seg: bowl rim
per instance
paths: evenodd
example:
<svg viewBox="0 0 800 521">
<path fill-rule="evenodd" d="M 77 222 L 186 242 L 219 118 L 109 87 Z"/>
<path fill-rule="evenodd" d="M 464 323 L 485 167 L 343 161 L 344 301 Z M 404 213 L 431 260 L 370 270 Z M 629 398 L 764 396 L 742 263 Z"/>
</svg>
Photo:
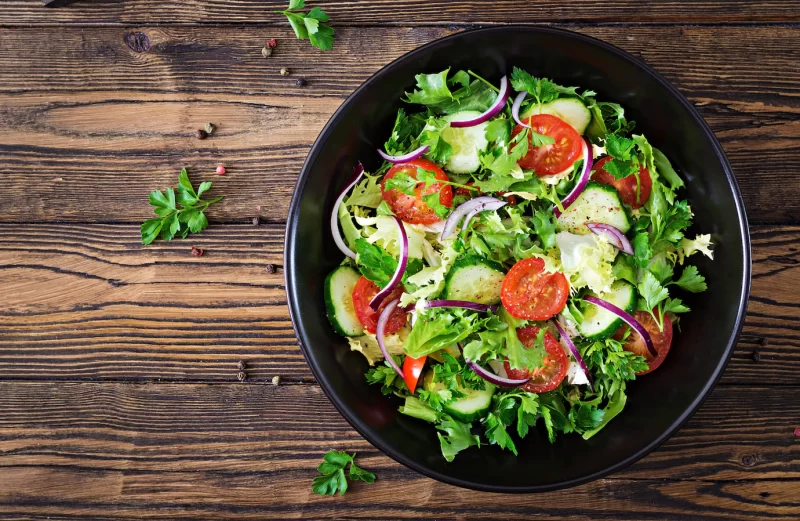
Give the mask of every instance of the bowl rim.
<svg viewBox="0 0 800 521">
<path fill-rule="evenodd" d="M 657 448 L 677 432 L 694 414 L 707 398 L 727 366 L 742 329 L 747 311 L 751 282 L 751 248 L 748 222 L 737 180 L 720 144 L 714 133 L 692 103 L 670 82 L 646 63 L 618 47 L 593 37 L 560 28 L 527 24 L 505 24 L 499 26 L 471 29 L 440 38 L 412 50 L 384 66 L 353 91 L 334 113 L 318 135 L 307 156 L 299 175 L 290 204 L 285 233 L 284 260 L 284 276 L 291 321 L 302 352 L 313 375 L 333 405 L 351 426 L 366 440 L 386 455 L 405 466 L 428 477 L 448 484 L 478 491 L 501 493 L 522 493 L 543 492 L 578 486 L 614 473 L 634 463 Z M 293 251 L 296 244 L 296 225 L 299 218 L 300 195 L 308 180 L 311 165 L 347 107 L 356 102 L 357 95 L 369 87 L 399 63 L 412 60 L 447 41 L 464 37 L 471 34 L 508 31 L 510 29 L 557 35 L 582 41 L 602 48 L 629 62 L 656 80 L 681 103 L 710 142 L 721 165 L 734 196 L 742 245 L 743 270 L 742 285 L 735 324 L 724 351 L 724 355 L 699 394 L 686 410 L 656 439 L 632 455 L 602 470 L 581 477 L 545 485 L 523 486 L 499 486 L 472 482 L 436 472 L 393 450 L 370 432 L 370 428 L 358 417 L 350 414 L 334 393 L 325 375 L 318 366 L 298 327 L 299 301 L 301 297 L 290 282 L 295 276 Z"/>
</svg>

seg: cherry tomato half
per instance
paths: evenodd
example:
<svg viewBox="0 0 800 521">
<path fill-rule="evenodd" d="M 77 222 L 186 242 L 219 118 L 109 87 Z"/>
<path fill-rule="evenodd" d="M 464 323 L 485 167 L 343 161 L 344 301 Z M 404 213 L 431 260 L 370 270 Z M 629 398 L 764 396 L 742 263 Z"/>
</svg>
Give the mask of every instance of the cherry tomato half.
<svg viewBox="0 0 800 521">
<path fill-rule="evenodd" d="M 408 195 L 395 188 L 388 190 L 383 189 L 387 180 L 402 172 L 417 180 L 417 168 L 435 172 L 436 179 L 447 181 L 449 177 L 434 163 L 425 159 L 418 159 L 393 166 L 389 170 L 381 183 L 382 197 L 390 206 L 393 212 L 403 221 L 413 224 L 432 224 L 441 220 L 429 206 L 422 199 L 423 195 L 429 195 L 439 192 L 439 203 L 448 207 L 452 206 L 453 191 L 451 186 L 434 183 L 427 188 L 423 182 L 416 185 L 414 196 Z"/>
<path fill-rule="evenodd" d="M 511 369 L 509 363 L 505 360 L 504 367 L 509 378 L 515 379 L 532 378 L 528 382 L 520 386 L 523 390 L 534 393 L 542 393 L 554 390 L 560 385 L 566 375 L 568 367 L 568 358 L 562 346 L 549 331 L 544 334 L 544 343 L 546 354 L 542 367 L 531 369 Z M 531 326 L 517 330 L 517 336 L 526 348 L 532 347 L 539 332 L 539 327 Z"/>
<path fill-rule="evenodd" d="M 501 301 L 508 312 L 515 317 L 530 320 L 542 321 L 550 318 L 563 310 L 569 294 L 569 284 L 565 276 L 561 273 L 554 273 L 544 272 L 545 262 L 540 258 L 528 258 L 517 262 L 506 275 L 501 288 Z"/>
<path fill-rule="evenodd" d="M 528 122 L 534 132 L 551 137 L 555 140 L 554 144 L 546 145 L 539 147 L 534 147 L 531 142 L 532 138 L 529 135 L 529 148 L 527 154 L 518 161 L 519 166 L 528 170 L 534 170 L 536 174 L 541 176 L 557 174 L 572 166 L 575 161 L 582 157 L 582 138 L 573 127 L 556 116 L 545 114 L 529 116 Z M 524 127 L 517 125 L 512 132 L 512 137 L 522 132 Z"/>
<path fill-rule="evenodd" d="M 412 358 L 408 356 L 405 357 L 402 368 L 405 382 L 410 392 L 414 393 L 417 384 L 427 358 L 427 355 L 417 358 Z"/>
<path fill-rule="evenodd" d="M 636 311 L 633 316 L 648 332 L 659 356 L 654 357 L 650 353 L 640 335 L 633 331 L 631 332 L 623 346 L 623 349 L 645 358 L 649 366 L 648 370 L 636 373 L 638 376 L 652 372 L 660 366 L 669 352 L 673 336 L 673 327 L 671 321 L 667 316 L 663 317 L 664 327 L 663 331 L 659 331 L 658 325 L 650 313 L 643 311 Z M 614 339 L 621 340 L 625 332 L 629 327 L 625 324 L 614 335 Z M 654 313 L 658 313 L 658 309 L 654 309 Z"/>
<path fill-rule="evenodd" d="M 369 304 L 373 297 L 379 292 L 380 288 L 371 281 L 362 276 L 355 285 L 352 296 L 353 300 L 354 310 L 359 321 L 363 325 L 367 332 L 375 334 L 376 330 L 378 318 L 383 309 L 394 300 L 400 297 L 404 290 L 402 285 L 398 285 L 386 298 L 382 303 L 378 310 L 374 311 Z M 385 330 L 385 334 L 395 333 L 405 325 L 406 321 L 407 313 L 400 308 L 398 306 L 389 317 Z"/>
<path fill-rule="evenodd" d="M 637 199 L 637 184 L 636 175 L 632 174 L 620 179 L 616 179 L 604 169 L 604 165 L 611 160 L 610 155 L 599 160 L 594 164 L 591 179 L 598 182 L 615 187 L 623 201 L 635 209 L 644 205 L 650 197 L 652 186 L 652 180 L 647 168 L 640 166 L 639 175 L 639 196 Z"/>
</svg>

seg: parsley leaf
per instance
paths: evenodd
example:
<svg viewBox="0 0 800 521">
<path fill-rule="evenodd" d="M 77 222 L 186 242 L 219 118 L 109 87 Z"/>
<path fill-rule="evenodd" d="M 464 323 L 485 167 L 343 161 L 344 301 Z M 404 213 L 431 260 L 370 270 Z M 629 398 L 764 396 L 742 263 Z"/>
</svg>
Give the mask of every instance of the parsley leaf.
<svg viewBox="0 0 800 521">
<path fill-rule="evenodd" d="M 422 196 L 422 199 L 425 204 L 434 211 L 434 212 L 440 219 L 445 220 L 449 215 L 452 209 L 440 203 L 440 192 L 434 192 L 434 193 Z"/>
<path fill-rule="evenodd" d="M 663 301 L 668 297 L 668 292 L 666 288 L 661 285 L 654 274 L 649 270 L 644 270 L 641 282 L 637 286 L 638 290 L 645 302 L 644 301 L 645 310 L 650 311 Z"/>
<path fill-rule="evenodd" d="M 196 192 L 189 179 L 187 170 L 183 168 L 179 176 L 177 189 L 168 188 L 163 191 L 156 190 L 149 194 L 149 202 L 158 218 L 146 220 L 140 227 L 142 243 L 146 245 L 151 243 L 160 235 L 163 240 L 172 240 L 179 232 L 183 239 L 190 233 L 198 233 L 208 226 L 208 220 L 203 212 L 212 204 L 223 199 L 220 197 L 206 201 L 201 199 L 202 194 L 211 188 L 212 182 L 202 182 Z"/>
<path fill-rule="evenodd" d="M 456 454 L 461 451 L 473 446 L 480 446 L 480 438 L 476 435 L 471 435 L 471 424 L 463 423 L 453 419 L 448 416 L 436 427 L 447 434 L 437 433 L 440 441 L 442 454 L 447 462 L 452 462 Z"/>
<path fill-rule="evenodd" d="M 382 384 L 382 394 L 387 395 L 393 394 L 395 391 L 407 389 L 407 386 L 402 378 L 398 378 L 398 374 L 393 368 L 388 365 L 388 361 L 383 364 L 374 366 L 369 369 L 365 375 L 366 379 L 369 384 Z"/>
<path fill-rule="evenodd" d="M 439 412 L 415 396 L 406 396 L 404 405 L 399 408 L 399 412 L 403 414 L 430 422 L 435 423 L 441 420 L 442 416 Z M 424 391 L 420 390 L 420 394 Z"/>
<path fill-rule="evenodd" d="M 577 87 L 563 87 L 554 83 L 550 80 L 546 78 L 536 78 L 529 73 L 517 67 L 513 67 L 511 78 L 512 87 L 517 91 L 526 91 L 535 99 L 537 104 L 542 104 L 550 102 L 556 99 L 561 95 L 571 95 L 580 97 L 577 93 Z"/>
<path fill-rule="evenodd" d="M 548 250 L 555 246 L 556 222 L 553 210 L 549 207 L 546 209 L 536 210 L 531 220 L 534 230 L 541 240 L 543 249 Z"/>
<path fill-rule="evenodd" d="M 385 180 L 384 191 L 395 189 L 407 195 L 411 196 L 415 196 L 415 188 L 418 183 L 417 179 L 404 172 L 400 171 L 390 178 Z"/>
<path fill-rule="evenodd" d="M 638 267 L 645 268 L 654 254 L 650 244 L 648 233 L 644 232 L 639 232 L 634 237 L 633 245 L 634 249 L 634 262 Z"/>
<path fill-rule="evenodd" d="M 441 136 L 442 131 L 449 126 L 449 122 L 443 119 L 438 119 L 434 117 L 430 117 L 427 121 L 419 137 L 419 141 L 420 145 L 426 145 L 431 148 L 424 155 L 437 164 L 446 163 L 449 159 L 453 152 L 452 146 Z"/>
<path fill-rule="evenodd" d="M 370 280 L 382 288 L 388 284 L 397 268 L 397 260 L 378 245 L 369 243 L 366 239 L 360 238 L 355 241 L 356 245 L 356 252 L 358 255 L 358 267 L 364 277 Z"/>
<path fill-rule="evenodd" d="M 448 87 L 447 76 L 450 70 L 449 68 L 439 73 L 433 74 L 419 74 L 415 76 L 417 89 L 412 92 L 406 92 L 406 98 L 404 101 L 417 104 L 435 104 L 454 99 L 453 95 Z"/>
<path fill-rule="evenodd" d="M 324 23 L 329 21 L 329 17 L 326 12 L 319 7 L 315 7 L 306 13 L 296 11 L 305 8 L 305 4 L 304 0 L 290 0 L 287 10 L 277 12 L 285 15 L 297 38 L 302 40 L 309 39 L 312 45 L 324 51 L 331 50 L 334 37 L 334 30 Z"/>
<path fill-rule="evenodd" d="M 496 142 L 504 144 L 508 143 L 514 123 L 511 119 L 499 118 L 491 121 L 487 124 L 485 135 L 488 142 Z"/>
<path fill-rule="evenodd" d="M 314 478 L 312 485 L 312 491 L 317 494 L 322 495 L 333 495 L 338 491 L 340 495 L 344 494 L 348 488 L 348 484 L 344 469 L 350 463 L 349 475 L 350 479 L 360 480 L 370 484 L 374 482 L 376 478 L 374 474 L 363 469 L 357 466 L 354 461 L 355 455 L 351 456 L 344 452 L 331 451 L 323 456 L 323 463 L 320 464 L 317 470 L 321 475 Z"/>
<path fill-rule="evenodd" d="M 695 266 L 689 265 L 683 271 L 679 279 L 673 283 L 684 289 L 694 293 L 703 292 L 708 288 L 704 277 L 700 274 Z"/>
</svg>

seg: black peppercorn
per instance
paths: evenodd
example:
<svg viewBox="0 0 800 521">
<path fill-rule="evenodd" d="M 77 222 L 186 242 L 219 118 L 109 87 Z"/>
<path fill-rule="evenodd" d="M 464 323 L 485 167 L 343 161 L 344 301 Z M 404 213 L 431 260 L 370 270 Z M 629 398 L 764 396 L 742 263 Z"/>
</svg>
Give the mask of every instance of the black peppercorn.
<svg viewBox="0 0 800 521">
<path fill-rule="evenodd" d="M 307 81 L 306 80 L 302 78 L 298 78 L 295 83 L 296 83 L 296 86 L 301 87 L 303 87 L 307 85 Z"/>
<path fill-rule="evenodd" d="M 195 134 L 196 138 L 202 140 L 207 138 L 209 133 L 202 129 L 198 129 Z"/>
<path fill-rule="evenodd" d="M 759 362 L 761 360 L 761 356 L 759 350 L 758 352 L 757 350 L 752 353 L 752 358 L 755 362 Z"/>
<path fill-rule="evenodd" d="M 274 264 L 267 264 L 266 267 L 266 271 L 268 274 L 272 274 L 276 273 L 277 270 Z"/>
<path fill-rule="evenodd" d="M 243 360 L 239 360 L 237 364 L 237 368 L 241 371 L 244 371 L 246 368 L 246 364 Z"/>
<path fill-rule="evenodd" d="M 761 337 L 759 341 L 759 344 L 763 347 L 769 346 L 768 345 L 768 339 L 765 337 Z"/>
</svg>

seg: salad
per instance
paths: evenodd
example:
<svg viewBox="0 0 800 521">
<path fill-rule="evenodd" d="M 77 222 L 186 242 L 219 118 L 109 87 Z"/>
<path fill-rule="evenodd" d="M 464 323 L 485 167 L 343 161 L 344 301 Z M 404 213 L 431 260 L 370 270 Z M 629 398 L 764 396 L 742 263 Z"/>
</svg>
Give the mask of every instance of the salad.
<svg viewBox="0 0 800 521">
<path fill-rule="evenodd" d="M 689 312 L 680 294 L 707 290 L 705 278 L 686 260 L 698 252 L 713 258 L 710 235 L 686 236 L 693 216 L 689 203 L 678 196 L 684 182 L 665 156 L 638 133 L 620 105 L 597 100 L 594 92 L 564 87 L 516 67 L 495 84 L 467 70 L 416 75 L 416 89 L 406 93 L 381 155 L 384 164 L 372 174 L 357 165 L 354 178 L 336 201 L 331 216 L 332 237 L 346 258 L 326 279 L 324 292 L 330 323 L 368 362 L 367 381 L 404 400 L 399 412 L 432 424 L 437 430 L 443 456 L 449 462 L 462 450 L 488 443 L 516 453 L 519 440 L 536 432 L 553 442 L 559 433 L 576 433 L 588 440 L 625 409 L 628 382 L 658 369 L 669 352 L 681 314 Z"/>
</svg>

